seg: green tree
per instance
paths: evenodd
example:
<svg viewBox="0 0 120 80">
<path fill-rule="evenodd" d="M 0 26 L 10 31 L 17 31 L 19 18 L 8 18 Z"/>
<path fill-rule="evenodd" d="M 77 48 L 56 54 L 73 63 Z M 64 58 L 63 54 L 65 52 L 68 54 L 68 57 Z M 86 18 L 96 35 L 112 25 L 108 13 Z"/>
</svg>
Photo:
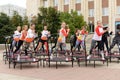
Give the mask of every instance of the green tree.
<svg viewBox="0 0 120 80">
<path fill-rule="evenodd" d="M 10 26 L 10 21 L 9 16 L 5 15 L 7 14 L 1 13 L 0 14 L 0 43 L 3 43 L 4 41 L 4 37 L 12 34 L 13 30 L 11 24 Z"/>
<path fill-rule="evenodd" d="M 28 17 L 26 16 L 24 16 L 23 21 L 23 25 L 28 25 L 29 24 Z"/>
<path fill-rule="evenodd" d="M 40 13 L 38 15 L 38 23 L 36 23 L 40 25 L 38 25 L 38 29 L 42 29 L 44 25 L 47 25 L 49 30 L 51 31 L 51 34 L 56 33 L 57 33 L 58 28 L 60 28 L 60 21 L 61 21 L 59 17 L 60 17 L 60 12 L 59 12 L 53 8 L 49 7 L 50 8 L 43 8 L 43 7 L 39 9 L 40 11 Z"/>
<path fill-rule="evenodd" d="M 14 15 L 12 17 L 10 21 L 11 21 L 12 26 L 17 27 L 18 26 L 22 26 L 23 25 L 22 18 L 16 11 L 14 11 Z"/>
<path fill-rule="evenodd" d="M 66 22 L 68 25 L 70 29 L 70 34 L 73 34 L 75 30 L 75 28 L 81 29 L 82 26 L 86 25 L 86 21 L 85 23 L 84 18 L 82 15 L 78 15 L 76 11 L 71 11 L 71 13 L 65 12 L 61 12 L 60 16 L 60 20 Z"/>
<path fill-rule="evenodd" d="M 9 24 L 9 18 L 6 14 L 2 13 L 0 13 L 0 30 L 3 26 L 4 28 L 4 25 Z"/>
</svg>

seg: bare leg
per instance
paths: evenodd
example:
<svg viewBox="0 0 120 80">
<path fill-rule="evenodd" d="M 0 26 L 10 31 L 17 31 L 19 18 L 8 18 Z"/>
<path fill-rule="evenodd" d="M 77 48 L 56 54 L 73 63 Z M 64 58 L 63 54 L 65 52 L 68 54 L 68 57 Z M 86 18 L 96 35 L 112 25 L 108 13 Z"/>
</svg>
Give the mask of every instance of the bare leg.
<svg viewBox="0 0 120 80">
<path fill-rule="evenodd" d="M 42 44 L 40 41 L 35 51 L 38 51 L 39 48 L 41 48 Z"/>
</svg>

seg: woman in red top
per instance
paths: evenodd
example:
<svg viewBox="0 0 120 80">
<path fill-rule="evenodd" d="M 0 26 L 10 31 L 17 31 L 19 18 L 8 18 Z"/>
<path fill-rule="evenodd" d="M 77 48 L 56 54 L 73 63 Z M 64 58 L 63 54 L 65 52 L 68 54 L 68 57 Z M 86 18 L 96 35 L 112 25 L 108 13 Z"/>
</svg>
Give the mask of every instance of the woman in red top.
<svg viewBox="0 0 120 80">
<path fill-rule="evenodd" d="M 59 30 L 59 35 L 57 43 L 57 49 L 61 48 L 62 50 L 66 50 L 66 38 L 68 35 L 70 31 L 70 30 L 64 21 L 63 23 L 62 21 L 60 32 Z"/>
<path fill-rule="evenodd" d="M 77 47 L 78 49 L 79 45 L 82 45 L 83 49 L 85 49 L 85 43 L 84 45 L 85 41 L 84 43 L 85 40 L 86 35 L 87 37 L 88 32 L 88 30 L 87 32 L 85 25 L 84 27 L 83 25 L 82 30 L 78 30 L 78 33 L 76 42 L 75 49 L 74 49 L 75 51 Z"/>
<path fill-rule="evenodd" d="M 15 51 L 13 52 L 15 53 L 19 50 L 25 39 L 27 35 L 28 26 L 26 25 L 24 25 L 22 29 L 21 35 L 19 40 L 18 45 Z"/>
</svg>

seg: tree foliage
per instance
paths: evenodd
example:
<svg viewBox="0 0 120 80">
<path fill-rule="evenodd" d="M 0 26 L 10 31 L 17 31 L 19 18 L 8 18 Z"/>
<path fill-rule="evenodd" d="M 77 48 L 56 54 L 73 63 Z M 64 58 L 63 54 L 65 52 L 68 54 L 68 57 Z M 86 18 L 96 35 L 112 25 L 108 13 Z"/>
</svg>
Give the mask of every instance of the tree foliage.
<svg viewBox="0 0 120 80">
<path fill-rule="evenodd" d="M 22 26 L 23 25 L 22 18 L 19 14 L 15 11 L 11 19 L 11 24 L 14 26 Z"/>
<path fill-rule="evenodd" d="M 43 29 L 43 26 L 46 25 L 48 26 L 48 28 L 51 32 L 51 34 L 57 33 L 58 29 L 60 29 L 61 23 L 62 21 L 63 23 L 63 21 L 67 23 L 70 29 L 70 34 L 73 34 L 75 30 L 75 28 L 77 28 L 81 29 L 82 26 L 86 25 L 86 21 L 85 23 L 84 18 L 82 15 L 78 15 L 76 11 L 71 11 L 71 13 L 65 12 L 60 12 L 55 9 L 51 7 L 47 8 L 42 8 L 44 7 L 40 8 L 39 7 L 39 12 L 37 16 L 33 16 L 30 21 L 29 19 L 28 21 L 28 17 L 26 16 L 22 17 L 18 14 L 20 13 L 14 12 L 14 15 L 11 17 L 10 17 L 3 13 L 0 13 L 0 35 L 1 37 L 9 35 L 12 35 L 17 26 L 21 26 L 30 24 L 31 23 L 35 23 L 36 25 L 36 32 L 38 32 L 40 34 Z M 0 44 L 2 41 L 4 40 L 0 40 Z"/>
<path fill-rule="evenodd" d="M 4 37 L 7 36 L 11 36 L 15 30 L 17 26 L 21 26 L 25 24 L 28 24 L 28 18 L 26 17 L 25 16 L 22 20 L 22 17 L 16 12 L 13 13 L 15 14 L 11 17 L 10 17 L 3 13 L 0 13 L 0 39 L 1 37 L 0 42 L 1 43 L 5 42 L 4 41 Z"/>
<path fill-rule="evenodd" d="M 43 26 L 46 25 L 47 25 L 49 30 L 50 30 L 52 34 L 55 33 L 57 33 L 58 28 L 60 28 L 60 21 L 61 21 L 59 17 L 60 16 L 60 12 L 59 12 L 53 8 L 49 7 L 50 8 L 43 8 L 43 7 L 39 9 L 40 11 L 40 13 L 38 15 L 38 29 L 41 29 L 39 30 L 43 29 Z"/>
<path fill-rule="evenodd" d="M 60 19 L 62 21 L 66 22 L 68 25 L 71 31 L 70 32 L 72 35 L 74 33 L 75 29 L 76 28 L 81 29 L 82 26 L 86 25 L 86 21 L 85 23 L 84 18 L 82 15 L 78 15 L 76 11 L 73 12 L 72 10 L 71 13 L 65 12 L 61 12 Z"/>
</svg>

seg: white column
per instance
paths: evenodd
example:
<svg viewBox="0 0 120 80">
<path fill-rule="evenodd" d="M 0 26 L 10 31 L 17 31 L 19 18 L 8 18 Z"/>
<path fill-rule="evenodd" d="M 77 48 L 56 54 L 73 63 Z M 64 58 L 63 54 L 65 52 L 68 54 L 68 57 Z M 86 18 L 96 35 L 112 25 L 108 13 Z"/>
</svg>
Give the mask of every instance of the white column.
<svg viewBox="0 0 120 80">
<path fill-rule="evenodd" d="M 115 34 L 115 24 L 116 12 L 116 0 L 109 0 L 109 26 L 111 32 L 112 30 Z"/>
<path fill-rule="evenodd" d="M 55 0 L 48 0 L 48 7 L 53 7 L 54 1 Z"/>
<path fill-rule="evenodd" d="M 102 10 L 101 9 L 102 5 L 100 4 L 101 2 L 101 0 L 94 0 L 94 21 L 95 27 L 97 25 L 97 21 L 100 20 L 101 21 L 102 20 L 100 15 L 101 15 Z"/>
<path fill-rule="evenodd" d="M 64 11 L 64 0 L 58 0 L 58 11 Z"/>
<path fill-rule="evenodd" d="M 69 12 L 71 12 L 71 10 L 75 11 L 75 0 L 69 0 Z"/>
<path fill-rule="evenodd" d="M 85 1 L 85 5 L 84 8 L 85 6 L 84 10 L 85 9 L 84 13 L 85 11 L 84 19 L 88 24 L 88 15 L 89 17 L 88 10 L 89 12 L 88 7 L 88 0 L 83 0 Z"/>
</svg>

